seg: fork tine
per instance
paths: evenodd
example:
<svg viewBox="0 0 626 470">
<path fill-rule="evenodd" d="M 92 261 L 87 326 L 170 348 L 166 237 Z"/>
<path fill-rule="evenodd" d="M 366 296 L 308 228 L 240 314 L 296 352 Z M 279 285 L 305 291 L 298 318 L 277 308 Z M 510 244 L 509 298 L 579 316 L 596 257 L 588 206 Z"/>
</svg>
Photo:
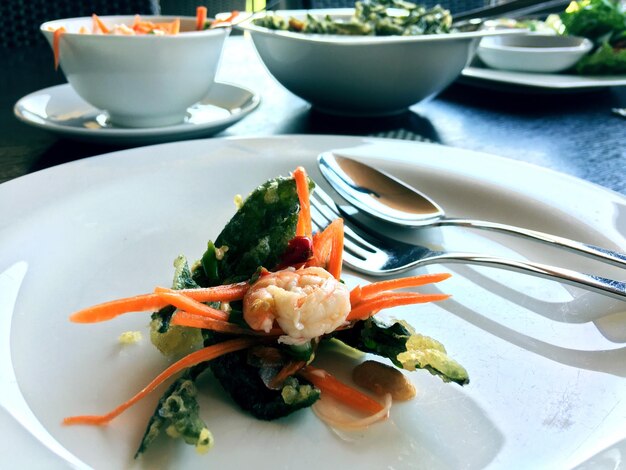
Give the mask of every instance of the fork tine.
<svg viewBox="0 0 626 470">
<path fill-rule="evenodd" d="M 367 269 L 367 264 L 381 262 L 388 257 L 384 252 L 357 233 L 353 230 L 348 221 L 344 217 L 344 260 L 347 265 L 359 270 Z M 320 229 L 326 227 L 329 223 L 338 218 L 343 218 L 335 202 L 327 193 L 317 186 L 310 199 L 312 211 L 311 212 L 313 223 Z"/>
</svg>

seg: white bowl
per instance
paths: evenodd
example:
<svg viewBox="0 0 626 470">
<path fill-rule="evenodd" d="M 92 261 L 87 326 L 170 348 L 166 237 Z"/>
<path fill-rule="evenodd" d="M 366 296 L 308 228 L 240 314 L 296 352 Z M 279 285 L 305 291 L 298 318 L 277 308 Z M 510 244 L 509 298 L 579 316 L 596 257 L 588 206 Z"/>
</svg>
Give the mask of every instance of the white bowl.
<svg viewBox="0 0 626 470">
<path fill-rule="evenodd" d="M 77 34 L 82 25 L 91 31 L 92 17 L 52 20 L 41 25 L 40 29 L 52 47 L 53 41 L 53 30 L 63 25 L 68 32 L 60 37 L 60 66 L 70 84 L 83 99 L 95 107 L 107 111 L 113 124 L 129 127 L 152 127 L 178 124 L 184 120 L 186 109 L 206 96 L 214 81 L 224 41 L 230 32 L 230 28 L 218 28 L 213 30 L 195 31 L 196 18 L 181 17 L 180 34 L 170 36 L 150 35 L 127 36 L 111 35 Z M 108 26 L 119 24 L 133 25 L 134 16 L 105 16 L 100 19 Z M 143 20 L 155 22 L 171 22 L 175 17 L 144 16 Z"/>
<path fill-rule="evenodd" d="M 477 52 L 478 56 L 487 66 L 498 69 L 527 72 L 548 73 L 554 73 L 568 69 L 574 65 L 586 54 L 592 49 L 593 45 L 588 39 L 574 36 L 564 36 L 547 34 L 529 34 L 525 35 L 494 37 L 486 38 L 481 41 Z"/>
<path fill-rule="evenodd" d="M 486 31 L 414 36 L 351 36 L 308 34 L 273 30 L 258 26 L 246 21 L 238 26 L 250 33 L 258 54 L 270 73 L 288 90 L 322 110 L 336 114 L 359 115 L 382 115 L 402 112 L 412 105 L 437 94 L 455 80 L 474 55 L 478 42 L 482 37 L 495 34 L 507 34 L 512 31 Z M 283 17 L 305 18 L 306 12 L 301 10 L 276 12 Z M 353 9 L 331 10 L 334 18 L 347 18 L 351 16 Z M 311 10 L 312 15 L 322 15 L 330 12 Z"/>
</svg>

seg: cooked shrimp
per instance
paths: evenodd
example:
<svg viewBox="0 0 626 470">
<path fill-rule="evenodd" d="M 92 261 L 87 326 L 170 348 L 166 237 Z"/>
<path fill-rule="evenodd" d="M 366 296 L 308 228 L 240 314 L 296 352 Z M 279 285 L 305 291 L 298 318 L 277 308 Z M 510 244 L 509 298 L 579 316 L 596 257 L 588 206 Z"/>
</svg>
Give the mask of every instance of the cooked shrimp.
<svg viewBox="0 0 626 470">
<path fill-rule="evenodd" d="M 325 269 L 317 267 L 309 267 L 296 270 L 291 268 L 271 273 L 261 277 L 245 294 L 243 310 L 245 320 L 252 329 L 269 332 L 275 321 L 286 334 L 279 341 L 290 344 L 300 344 L 333 331 L 345 323 L 351 309 L 350 300 L 350 293 L 347 287 L 336 279 Z"/>
</svg>

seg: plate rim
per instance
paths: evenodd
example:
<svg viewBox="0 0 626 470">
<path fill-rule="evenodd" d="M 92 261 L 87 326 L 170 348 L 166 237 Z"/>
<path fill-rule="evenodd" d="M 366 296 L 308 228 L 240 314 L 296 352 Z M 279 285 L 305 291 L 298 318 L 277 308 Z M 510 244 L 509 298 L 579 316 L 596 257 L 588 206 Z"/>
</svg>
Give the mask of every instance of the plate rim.
<svg viewBox="0 0 626 470">
<path fill-rule="evenodd" d="M 23 114 L 21 110 L 25 109 L 24 103 L 40 95 L 48 93 L 52 96 L 60 91 L 72 93 L 78 99 L 84 102 L 73 89 L 69 83 L 65 83 L 48 87 L 29 93 L 18 100 L 13 107 L 13 114 L 20 121 L 31 126 L 64 136 L 105 142 L 113 140 L 126 140 L 145 139 L 192 135 L 198 133 L 207 132 L 213 129 L 221 130 L 241 120 L 257 108 L 262 100 L 261 95 L 245 86 L 227 81 L 215 80 L 214 84 L 235 90 L 243 94 L 249 95 L 246 105 L 237 112 L 226 117 L 200 124 L 183 123 L 170 126 L 143 128 L 123 128 L 95 129 L 65 126 L 42 117 L 43 123 L 37 121 Z M 87 106 L 91 107 L 96 112 L 100 110 L 85 102 Z M 208 97 L 213 92 L 209 91 Z"/>
<path fill-rule="evenodd" d="M 256 140 L 261 141 L 274 140 L 287 141 L 295 139 L 301 139 L 309 141 L 316 141 L 322 139 L 357 145 L 370 142 L 395 143 L 415 147 L 427 146 L 433 148 L 442 146 L 440 144 L 406 141 L 400 141 L 393 139 L 376 138 L 357 136 L 313 135 L 299 135 L 283 135 L 267 137 L 256 136 L 236 137 L 228 137 L 217 139 L 208 139 L 189 142 L 179 142 L 155 145 L 151 147 L 171 148 L 180 145 L 201 146 L 205 143 L 213 143 L 220 141 Z M 54 176 L 54 170 L 58 168 L 65 173 L 69 167 L 82 164 L 86 161 L 88 165 L 93 164 L 97 165 L 99 158 L 116 158 L 122 154 L 127 153 L 150 154 L 150 147 L 142 147 L 142 148 L 122 150 L 103 154 L 82 160 L 70 162 L 43 170 L 0 184 L 0 195 L 6 191 L 11 192 L 15 186 L 19 187 L 31 182 L 36 183 L 38 178 Z M 507 165 L 531 167 L 535 170 L 540 171 L 557 178 L 565 178 L 577 183 L 581 182 L 597 191 L 602 191 L 623 200 L 624 196 L 609 189 L 584 180 L 580 178 L 533 164 L 482 152 L 457 148 L 449 147 L 453 152 L 462 154 L 471 153 L 477 156 L 487 156 L 497 161 Z M 391 157 L 391 161 L 398 162 L 406 162 L 407 159 Z M 70 172 L 77 168 L 69 168 Z M 383 160 L 387 158 L 380 156 Z M 118 160 L 124 162 L 123 158 Z"/>
<path fill-rule="evenodd" d="M 598 76 L 563 74 L 555 74 L 508 71 L 491 69 L 486 66 L 474 62 L 463 69 L 459 78 L 465 83 L 472 81 L 487 83 L 494 83 L 532 89 L 556 91 L 563 91 L 588 90 L 612 87 L 626 86 L 626 75 L 621 76 L 617 75 L 603 76 Z M 574 82 L 547 82 L 540 80 L 546 76 L 561 76 L 581 79 Z M 528 81 L 524 77 L 529 75 L 536 77 L 536 81 Z M 507 74 L 503 76 L 500 74 Z"/>
<path fill-rule="evenodd" d="M 264 36 L 288 38 L 307 43 L 337 46 L 378 46 L 382 47 L 397 44 L 408 44 L 412 43 L 469 40 L 479 39 L 485 37 L 499 35 L 520 34 L 526 30 L 522 28 L 496 31 L 492 30 L 481 30 L 466 32 L 454 32 L 439 34 L 434 34 L 407 36 L 392 35 L 388 36 L 372 36 L 302 33 L 285 30 L 276 30 L 252 24 L 252 20 L 271 15 L 267 10 L 258 14 L 252 15 L 236 25 L 237 28 L 252 34 L 258 33 Z M 355 8 L 320 8 L 318 9 L 284 9 L 270 12 L 277 15 L 298 17 L 309 14 L 322 16 L 328 14 L 339 17 L 350 16 Z"/>
</svg>

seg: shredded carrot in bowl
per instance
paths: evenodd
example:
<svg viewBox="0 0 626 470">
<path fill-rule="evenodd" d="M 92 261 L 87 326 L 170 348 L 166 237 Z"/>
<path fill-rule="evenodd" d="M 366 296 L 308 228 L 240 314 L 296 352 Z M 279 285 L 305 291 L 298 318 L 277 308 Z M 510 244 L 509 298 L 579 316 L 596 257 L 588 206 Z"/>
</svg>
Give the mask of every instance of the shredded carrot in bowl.
<svg viewBox="0 0 626 470">
<path fill-rule="evenodd" d="M 135 15 L 133 23 L 129 25 L 123 24 L 107 25 L 95 12 L 92 16 L 92 23 L 91 28 L 83 26 L 78 30 L 77 34 L 94 35 L 139 36 L 147 35 L 166 36 L 172 36 L 180 34 L 181 19 L 177 18 L 167 22 L 159 22 L 145 21 L 139 14 Z M 196 10 L 196 20 L 195 31 L 201 31 L 218 26 L 229 25 L 238 15 L 239 11 L 233 11 L 229 17 L 225 19 L 215 20 L 209 20 L 207 16 L 207 7 L 199 6 Z M 50 26 L 46 29 L 54 33 L 53 42 L 53 46 L 55 69 L 58 69 L 60 61 L 60 44 L 61 36 L 68 32 L 65 26 L 56 27 Z"/>
</svg>

